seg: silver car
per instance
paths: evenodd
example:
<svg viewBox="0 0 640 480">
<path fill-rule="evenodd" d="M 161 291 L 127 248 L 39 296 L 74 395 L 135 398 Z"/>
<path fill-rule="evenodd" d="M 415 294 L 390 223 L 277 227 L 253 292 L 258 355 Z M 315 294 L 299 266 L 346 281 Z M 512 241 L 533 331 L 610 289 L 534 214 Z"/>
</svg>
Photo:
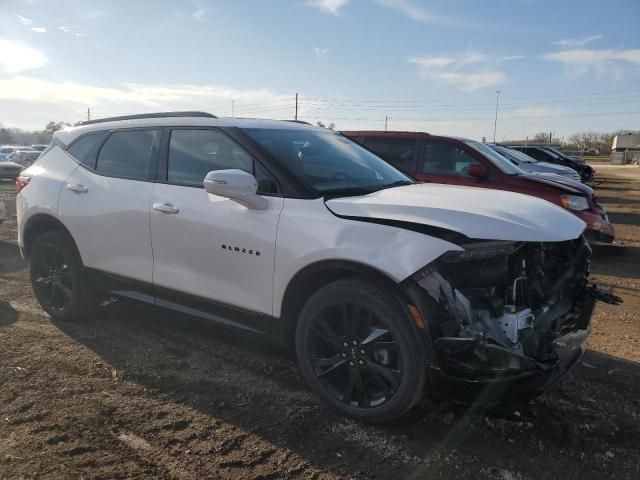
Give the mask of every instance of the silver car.
<svg viewBox="0 0 640 480">
<path fill-rule="evenodd" d="M 505 147 L 500 145 L 488 144 L 490 148 L 499 153 L 521 169 L 527 173 L 540 174 L 554 174 L 579 183 L 581 180 L 579 173 L 570 168 L 545 162 L 541 162 L 519 151 Z"/>
</svg>

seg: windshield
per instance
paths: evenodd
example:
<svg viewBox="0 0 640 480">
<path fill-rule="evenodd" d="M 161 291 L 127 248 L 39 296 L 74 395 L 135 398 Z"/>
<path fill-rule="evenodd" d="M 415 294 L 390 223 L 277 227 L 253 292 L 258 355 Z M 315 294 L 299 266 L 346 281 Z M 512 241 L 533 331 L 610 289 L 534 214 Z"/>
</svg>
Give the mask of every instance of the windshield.
<svg viewBox="0 0 640 480">
<path fill-rule="evenodd" d="M 493 164 L 503 172 L 509 175 L 517 175 L 524 174 L 524 172 L 510 161 L 503 156 L 486 145 L 476 141 L 470 140 L 465 140 L 464 143 L 485 156 Z"/>
<path fill-rule="evenodd" d="M 538 163 L 538 161 L 522 152 L 516 150 L 501 146 L 495 146 L 495 150 L 496 150 L 501 154 L 510 158 L 518 162 L 533 163 Z"/>
<path fill-rule="evenodd" d="M 347 138 L 335 133 L 303 129 L 254 129 L 242 129 L 247 134 L 267 151 L 289 171 L 304 184 L 321 194 L 333 193 L 362 194 L 393 186 L 414 183 L 412 179 L 386 162 Z"/>
</svg>

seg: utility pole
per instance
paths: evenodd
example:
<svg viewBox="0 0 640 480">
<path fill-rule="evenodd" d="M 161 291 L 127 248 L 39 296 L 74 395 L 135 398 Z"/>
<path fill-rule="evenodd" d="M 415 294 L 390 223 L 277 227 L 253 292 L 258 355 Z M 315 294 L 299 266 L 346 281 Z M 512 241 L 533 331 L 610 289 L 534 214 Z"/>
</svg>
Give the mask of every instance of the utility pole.
<svg viewBox="0 0 640 480">
<path fill-rule="evenodd" d="M 87 120 L 90 121 L 91 119 L 90 112 L 90 108 L 87 108 Z"/>
<path fill-rule="evenodd" d="M 298 93 L 296 93 L 295 98 L 295 116 L 294 118 L 297 122 L 298 118 Z"/>
<path fill-rule="evenodd" d="M 497 96 L 496 97 L 496 105 L 495 116 L 494 125 L 493 142 L 495 145 L 496 141 L 496 134 L 497 124 L 498 112 L 499 98 L 501 91 L 499 90 L 497 91 L 496 92 Z"/>
<path fill-rule="evenodd" d="M 389 115 L 385 115 L 385 131 L 387 131 L 388 124 L 388 120 L 389 120 L 392 118 L 387 116 Z"/>
</svg>

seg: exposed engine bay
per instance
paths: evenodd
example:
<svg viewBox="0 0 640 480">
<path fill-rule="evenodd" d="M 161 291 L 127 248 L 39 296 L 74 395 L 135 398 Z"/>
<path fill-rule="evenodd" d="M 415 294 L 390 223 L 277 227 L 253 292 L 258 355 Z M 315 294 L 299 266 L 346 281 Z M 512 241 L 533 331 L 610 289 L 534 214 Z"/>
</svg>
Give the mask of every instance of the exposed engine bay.
<svg viewBox="0 0 640 480">
<path fill-rule="evenodd" d="M 568 356 L 579 358 L 589 331 L 589 325 L 596 299 L 619 304 L 620 299 L 588 283 L 590 247 L 583 237 L 574 240 L 562 242 L 476 242 L 464 246 L 464 251 L 447 253 L 412 278 L 430 297 L 428 325 L 436 365 L 445 373 L 468 379 L 479 380 L 520 374 L 529 371 L 556 371 L 561 360 Z"/>
</svg>

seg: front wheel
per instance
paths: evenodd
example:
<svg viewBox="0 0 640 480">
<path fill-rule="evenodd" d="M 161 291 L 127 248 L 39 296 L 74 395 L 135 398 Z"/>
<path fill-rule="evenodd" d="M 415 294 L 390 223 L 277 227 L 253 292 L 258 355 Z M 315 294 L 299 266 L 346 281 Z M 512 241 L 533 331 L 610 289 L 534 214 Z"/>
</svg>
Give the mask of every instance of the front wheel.
<svg viewBox="0 0 640 480">
<path fill-rule="evenodd" d="M 77 320 L 89 312 L 94 305 L 92 292 L 88 283 L 85 278 L 84 269 L 79 255 L 68 237 L 59 231 L 48 231 L 37 237 L 33 243 L 30 256 L 30 274 L 32 286 L 36 297 L 44 310 L 54 319 L 63 321 Z"/>
<path fill-rule="evenodd" d="M 369 422 L 378 423 L 393 420 L 411 408 L 422 395 L 425 383 L 424 356 L 412 329 L 411 321 L 396 298 L 378 285 L 359 278 L 349 278 L 336 281 L 320 289 L 310 298 L 302 309 L 296 331 L 296 349 L 301 371 L 313 391 L 333 409 L 344 415 Z"/>
</svg>

